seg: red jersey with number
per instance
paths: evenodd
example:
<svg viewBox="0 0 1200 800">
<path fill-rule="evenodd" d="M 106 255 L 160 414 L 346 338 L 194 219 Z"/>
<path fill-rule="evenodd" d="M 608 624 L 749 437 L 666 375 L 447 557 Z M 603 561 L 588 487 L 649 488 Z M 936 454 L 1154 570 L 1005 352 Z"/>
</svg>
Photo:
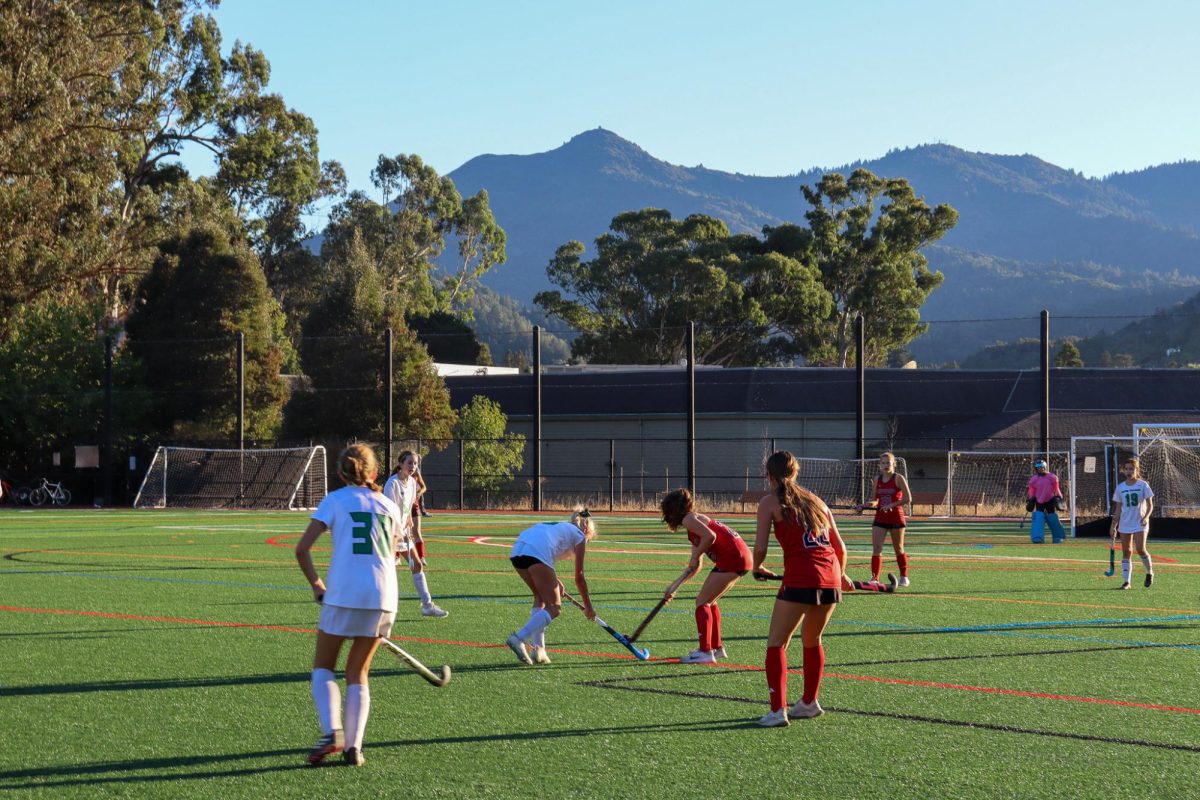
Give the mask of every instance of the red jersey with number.
<svg viewBox="0 0 1200 800">
<path fill-rule="evenodd" d="M 886 523 L 894 525 L 904 525 L 906 521 L 903 506 L 905 500 L 904 493 L 898 485 L 895 472 L 886 483 L 882 478 L 876 478 L 875 496 L 878 506 L 873 521 L 877 523 Z M 890 510 L 883 510 L 883 506 L 889 504 L 893 505 Z"/>
<path fill-rule="evenodd" d="M 841 567 L 829 536 L 829 529 L 818 531 L 807 530 L 785 511 L 783 519 L 773 522 L 774 534 L 784 552 L 784 572 L 782 585 L 786 587 L 808 589 L 841 588 Z"/>
<path fill-rule="evenodd" d="M 723 572 L 745 572 L 752 568 L 752 557 L 748 547 L 740 534 L 724 524 L 710 518 L 706 527 L 717 537 L 707 554 L 714 563 L 717 569 Z M 693 546 L 699 543 L 700 537 L 689 530 L 687 532 L 689 540 Z"/>
</svg>

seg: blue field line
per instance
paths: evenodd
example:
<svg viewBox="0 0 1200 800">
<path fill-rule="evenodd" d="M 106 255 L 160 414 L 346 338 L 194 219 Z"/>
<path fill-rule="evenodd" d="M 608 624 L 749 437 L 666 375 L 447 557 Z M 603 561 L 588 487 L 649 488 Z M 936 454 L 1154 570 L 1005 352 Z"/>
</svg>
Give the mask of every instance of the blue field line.
<svg viewBox="0 0 1200 800">
<path fill-rule="evenodd" d="M 848 620 L 833 618 L 830 623 L 832 627 L 850 627 L 883 629 L 901 633 L 933 634 L 980 633 L 1014 637 L 1103 644 L 1130 645 L 1187 650 L 1200 650 L 1200 645 L 1106 639 L 1106 638 L 1044 633 L 1022 632 L 1032 628 L 1130 624 L 1198 620 L 1200 615 L 1175 615 L 1166 617 L 1150 617 L 1002 623 L 988 625 L 939 627 L 913 626 L 894 623 Z M 280 590 L 309 593 L 308 587 L 304 586 L 143 576 L 111 575 L 83 572 L 32 570 L 0 570 L 0 575 L 47 575 L 120 581 L 134 581 Z M 434 595 L 435 599 L 493 603 L 507 605 L 530 606 L 527 598 L 492 598 L 458 595 Z M 608 611 L 626 611 L 644 614 L 651 610 L 646 606 L 601 604 L 596 607 Z M 764 613 L 723 612 L 722 617 L 744 619 L 769 620 L 772 615 Z M 661 612 L 691 615 L 692 609 L 664 608 Z M 401 592 L 399 598 L 408 601 L 416 596 Z"/>
</svg>

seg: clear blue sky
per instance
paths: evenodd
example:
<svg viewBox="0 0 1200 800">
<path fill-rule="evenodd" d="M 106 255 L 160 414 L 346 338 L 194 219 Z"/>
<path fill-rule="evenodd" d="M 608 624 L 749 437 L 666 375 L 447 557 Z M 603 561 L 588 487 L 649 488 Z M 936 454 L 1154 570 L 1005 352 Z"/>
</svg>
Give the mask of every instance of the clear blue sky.
<svg viewBox="0 0 1200 800">
<path fill-rule="evenodd" d="M 1029 153 L 1092 177 L 1200 156 L 1200 70 L 1196 58 L 1200 3 L 1170 0 L 1136 2 L 1031 0 L 861 0 L 854 2 L 739 0 L 635 0 L 575 1 L 224 0 L 216 14 L 228 49 L 236 38 L 262 49 L 273 66 L 270 88 L 317 122 L 322 158 L 342 161 L 353 188 L 369 189 L 369 171 L 379 154 L 417 153 L 443 174 L 481 153 L 533 153 L 553 149 L 580 132 L 602 125 L 671 163 L 762 175 L 780 175 L 880 156 L 891 148 L 937 142 L 993 153 Z"/>
</svg>

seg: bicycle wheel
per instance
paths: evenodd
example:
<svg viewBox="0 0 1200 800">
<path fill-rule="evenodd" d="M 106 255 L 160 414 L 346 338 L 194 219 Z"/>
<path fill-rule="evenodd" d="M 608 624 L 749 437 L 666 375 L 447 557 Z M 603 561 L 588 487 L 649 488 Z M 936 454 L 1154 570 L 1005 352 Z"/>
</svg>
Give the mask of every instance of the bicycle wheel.
<svg viewBox="0 0 1200 800">
<path fill-rule="evenodd" d="M 23 486 L 15 490 L 15 500 L 18 505 L 26 505 L 30 503 L 30 498 L 32 493 L 32 489 Z"/>
<path fill-rule="evenodd" d="M 29 501 L 32 506 L 39 507 L 44 504 L 48 497 L 47 491 L 42 487 L 38 487 L 33 489 L 29 497 Z"/>
<path fill-rule="evenodd" d="M 71 498 L 71 494 L 69 490 L 64 487 L 60 487 L 53 499 L 55 504 L 61 507 L 64 507 L 70 504 Z"/>
</svg>

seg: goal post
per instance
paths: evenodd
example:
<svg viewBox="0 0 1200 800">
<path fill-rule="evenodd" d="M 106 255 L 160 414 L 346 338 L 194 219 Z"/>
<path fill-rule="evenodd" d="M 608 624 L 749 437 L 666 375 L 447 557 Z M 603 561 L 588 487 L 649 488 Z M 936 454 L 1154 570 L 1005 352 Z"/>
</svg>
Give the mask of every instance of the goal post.
<svg viewBox="0 0 1200 800">
<path fill-rule="evenodd" d="M 323 446 L 268 449 L 215 449 L 159 446 L 134 500 L 134 508 L 284 509 L 295 510 L 315 508 L 326 493 L 326 452 Z"/>
<path fill-rule="evenodd" d="M 1171 424 L 1134 425 L 1134 435 L 1129 437 L 1108 436 L 1073 437 L 1071 458 L 1073 471 L 1072 526 L 1080 536 L 1109 536 L 1111 499 L 1117 484 L 1124 479 L 1121 469 L 1128 458 L 1138 457 L 1142 476 L 1154 492 L 1151 537 L 1200 538 L 1200 426 Z"/>
<path fill-rule="evenodd" d="M 946 500 L 949 517 L 963 516 L 969 508 L 977 515 L 981 512 L 991 516 L 1021 518 L 1025 512 L 1029 480 L 1034 475 L 1033 462 L 1039 459 L 1046 459 L 1048 470 L 1058 476 L 1064 498 L 1070 497 L 1069 455 L 1068 451 L 979 451 L 948 451 Z"/>
</svg>

